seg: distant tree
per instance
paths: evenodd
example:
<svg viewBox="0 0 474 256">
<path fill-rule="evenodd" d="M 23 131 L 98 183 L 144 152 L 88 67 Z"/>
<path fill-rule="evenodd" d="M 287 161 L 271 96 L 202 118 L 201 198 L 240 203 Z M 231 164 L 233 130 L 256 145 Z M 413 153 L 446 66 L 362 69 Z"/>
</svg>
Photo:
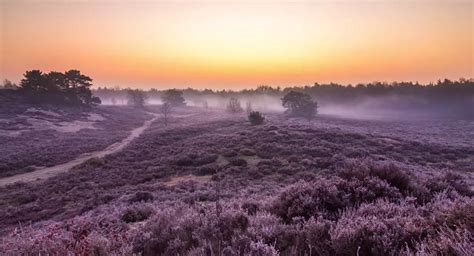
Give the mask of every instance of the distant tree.
<svg viewBox="0 0 474 256">
<path fill-rule="evenodd" d="M 70 70 L 64 73 L 53 71 L 49 73 L 43 73 L 38 70 L 25 71 L 24 77 L 21 81 L 20 86 L 20 90 L 27 95 L 39 102 L 46 103 L 55 103 L 91 106 L 100 104 L 100 99 L 92 95 L 92 92 L 90 88 L 92 85 L 92 80 L 90 77 L 83 75 L 77 70 Z"/>
<path fill-rule="evenodd" d="M 111 101 L 112 105 L 116 105 L 116 103 L 117 103 L 115 98 L 113 98 L 115 97 L 111 98 Z"/>
<path fill-rule="evenodd" d="M 317 112 L 317 102 L 314 101 L 310 95 L 302 92 L 290 91 L 281 99 L 283 107 L 287 108 L 287 113 L 293 116 L 304 117 L 310 119 L 314 117 Z"/>
<path fill-rule="evenodd" d="M 246 113 L 249 114 L 252 112 L 252 105 L 250 101 L 247 101 L 246 104 Z"/>
<path fill-rule="evenodd" d="M 168 125 L 171 112 L 171 105 L 168 103 L 163 103 L 163 105 L 161 107 L 161 112 L 163 119 L 164 125 L 166 126 Z"/>
<path fill-rule="evenodd" d="M 137 89 L 133 90 L 134 89 L 128 89 L 127 92 L 127 100 L 128 98 L 127 104 L 133 106 L 137 108 L 143 108 L 145 104 L 146 100 L 146 96 L 145 92 L 142 91 Z"/>
<path fill-rule="evenodd" d="M 251 124 L 254 125 L 258 125 L 263 124 L 265 118 L 264 117 L 260 112 L 256 111 L 251 111 L 248 116 L 248 118 Z"/>
<path fill-rule="evenodd" d="M 0 87 L 1 88 L 3 89 L 14 90 L 18 89 L 18 86 L 14 83 L 7 79 L 6 78 L 3 82 L 3 83 Z"/>
<path fill-rule="evenodd" d="M 239 100 L 235 98 L 231 98 L 228 103 L 227 106 L 227 111 L 231 113 L 239 113 L 243 111 Z"/>
<path fill-rule="evenodd" d="M 165 91 L 162 97 L 162 99 L 164 103 L 168 103 L 173 107 L 177 107 L 184 106 L 186 105 L 185 100 L 183 96 L 183 92 L 179 90 L 175 89 L 171 89 L 166 91 Z"/>
</svg>

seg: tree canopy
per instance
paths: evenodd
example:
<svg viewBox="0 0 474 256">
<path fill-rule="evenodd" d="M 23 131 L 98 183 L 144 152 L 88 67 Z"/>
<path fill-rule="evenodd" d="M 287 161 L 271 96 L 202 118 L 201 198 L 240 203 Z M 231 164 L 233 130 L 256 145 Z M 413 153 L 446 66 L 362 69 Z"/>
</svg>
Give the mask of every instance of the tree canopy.
<svg viewBox="0 0 474 256">
<path fill-rule="evenodd" d="M 175 89 L 172 89 L 165 91 L 162 97 L 163 102 L 166 103 L 170 104 L 173 107 L 185 106 L 186 104 L 185 100 L 183 96 L 183 92 L 179 90 Z"/>
<path fill-rule="evenodd" d="M 287 113 L 294 116 L 304 117 L 310 119 L 314 117 L 317 112 L 317 104 L 310 95 L 302 92 L 295 91 L 291 91 L 285 95 L 282 99 L 282 103 L 283 107 L 287 108 Z"/>
<path fill-rule="evenodd" d="M 64 73 L 53 71 L 45 73 L 39 70 L 25 71 L 24 77 L 21 81 L 20 86 L 20 90 L 36 101 L 43 103 L 64 104 L 90 106 L 100 104 L 100 100 L 98 97 L 94 97 L 90 88 L 92 85 L 92 78 L 82 74 L 77 70 L 69 70 Z"/>
</svg>

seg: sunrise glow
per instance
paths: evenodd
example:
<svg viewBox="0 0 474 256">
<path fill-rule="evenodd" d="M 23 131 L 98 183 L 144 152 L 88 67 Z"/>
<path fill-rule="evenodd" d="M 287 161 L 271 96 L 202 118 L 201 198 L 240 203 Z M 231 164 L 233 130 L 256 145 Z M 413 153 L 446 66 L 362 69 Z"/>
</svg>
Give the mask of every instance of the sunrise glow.
<svg viewBox="0 0 474 256">
<path fill-rule="evenodd" d="M 95 85 L 146 88 L 194 87 L 198 88 L 237 89 L 266 84 L 282 86 L 311 84 L 315 82 L 331 82 L 350 83 L 403 80 L 428 82 L 443 78 L 457 79 L 473 77 L 473 1 L 465 1 L 290 1 L 278 3 L 267 1 L 102 1 L 19 1 L 8 0 L 0 2 L 0 79 L 6 78 L 18 82 L 25 70 L 34 69 L 62 71 L 75 68 L 93 77 Z"/>
</svg>

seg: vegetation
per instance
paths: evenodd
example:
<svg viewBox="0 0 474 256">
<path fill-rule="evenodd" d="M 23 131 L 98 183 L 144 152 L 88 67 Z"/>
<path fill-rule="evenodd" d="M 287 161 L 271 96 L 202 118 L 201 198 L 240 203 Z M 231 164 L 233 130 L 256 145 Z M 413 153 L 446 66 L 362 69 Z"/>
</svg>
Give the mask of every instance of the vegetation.
<svg viewBox="0 0 474 256">
<path fill-rule="evenodd" d="M 259 125 L 263 124 L 265 118 L 264 117 L 260 112 L 256 111 L 251 111 L 248 116 L 248 118 L 251 124 L 254 125 Z"/>
<path fill-rule="evenodd" d="M 453 139 L 471 129 L 465 124 L 459 124 L 449 133 L 441 132 L 433 144 L 424 140 L 439 128 L 425 123 L 400 126 L 391 123 L 385 128 L 386 135 L 375 132 L 365 133 L 353 128 L 361 124 L 356 120 L 326 120 L 320 123 L 339 124 L 337 129 L 315 123 L 269 115 L 264 125 L 250 127 L 234 117 L 205 116 L 197 113 L 191 117 L 178 118 L 165 129 L 158 122 L 122 151 L 105 157 L 103 163 L 88 162 L 74 170 L 40 183 L 19 184 L 0 188 L 0 250 L 15 255 L 81 254 L 144 255 L 204 255 L 220 252 L 225 255 L 358 255 L 462 255 L 469 255 L 472 247 L 473 192 L 471 187 L 472 179 L 466 171 L 471 169 L 472 138 L 467 137 L 468 145 L 440 144 L 442 136 Z M 372 130 L 385 122 L 363 122 Z M 182 181 L 170 183 L 177 176 Z M 420 127 L 426 128 L 420 136 Z"/>
<path fill-rule="evenodd" d="M 133 90 L 134 89 L 128 89 L 127 92 L 128 104 L 137 108 L 143 108 L 145 104 L 146 100 L 146 94 L 142 91 L 137 89 Z"/>
<path fill-rule="evenodd" d="M 10 90 L 14 90 L 18 89 L 18 85 L 14 83 L 7 79 L 6 79 L 2 82 L 4 83 L 0 85 L 0 89 Z"/>
<path fill-rule="evenodd" d="M 244 110 L 242 108 L 239 100 L 235 98 L 230 98 L 230 100 L 228 102 L 227 107 L 226 107 L 228 112 L 230 113 L 237 114 L 235 113 L 240 113 Z"/>
<path fill-rule="evenodd" d="M 161 109 L 161 114 L 163 118 L 162 119 L 165 126 L 167 126 L 170 118 L 171 112 L 171 104 L 166 102 L 162 104 Z"/>
<path fill-rule="evenodd" d="M 92 85 L 92 78 L 82 74 L 77 70 L 70 70 L 64 73 L 53 71 L 49 73 L 44 73 L 38 70 L 26 71 L 20 85 L 20 91 L 34 102 L 39 103 L 76 105 L 83 106 L 93 106 L 101 103 L 99 98 L 92 95 L 92 92 L 90 88 Z"/>
<path fill-rule="evenodd" d="M 167 103 L 172 107 L 181 107 L 186 105 L 185 100 L 183 96 L 183 92 L 179 90 L 175 89 L 172 89 L 165 91 L 162 97 L 162 101 L 165 103 Z"/>
<path fill-rule="evenodd" d="M 317 112 L 317 108 L 318 106 L 316 102 L 311 98 L 311 96 L 305 93 L 295 91 L 291 91 L 285 95 L 282 99 L 282 105 L 286 108 L 288 113 L 292 116 L 303 117 L 310 119 L 314 117 Z"/>
</svg>

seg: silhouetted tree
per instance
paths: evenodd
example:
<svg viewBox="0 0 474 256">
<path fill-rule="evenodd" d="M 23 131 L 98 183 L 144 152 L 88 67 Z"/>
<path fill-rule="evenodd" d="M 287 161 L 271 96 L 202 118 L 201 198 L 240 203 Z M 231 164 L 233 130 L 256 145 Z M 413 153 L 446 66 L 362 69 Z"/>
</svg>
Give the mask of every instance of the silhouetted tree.
<svg viewBox="0 0 474 256">
<path fill-rule="evenodd" d="M 163 119 L 164 125 L 167 126 L 168 124 L 171 112 L 171 105 L 168 103 L 164 103 L 161 107 L 161 112 Z"/>
<path fill-rule="evenodd" d="M 90 88 L 92 85 L 92 80 L 90 77 L 83 75 L 77 70 L 72 70 L 62 73 L 53 71 L 49 73 L 43 73 L 38 70 L 33 70 L 29 71 L 26 71 L 20 85 L 20 90 L 27 95 L 36 101 L 44 103 L 51 103 L 92 106 L 95 105 L 100 104 L 100 100 L 98 97 L 94 97 Z"/>
<path fill-rule="evenodd" d="M 39 70 L 30 70 L 32 71 L 27 71 L 25 72 L 24 77 L 21 81 L 20 85 L 20 89 L 26 92 L 40 92 L 45 91 L 46 85 L 46 80 L 47 82 L 45 75 Z"/>
<path fill-rule="evenodd" d="M 175 89 L 172 89 L 165 91 L 164 95 L 163 93 L 162 99 L 164 103 L 168 103 L 173 107 L 177 107 L 184 106 L 186 105 L 185 100 L 183 96 L 183 92 L 179 90 Z"/>
<path fill-rule="evenodd" d="M 240 102 L 239 100 L 235 98 L 231 98 L 228 103 L 227 107 L 227 111 L 231 113 L 239 113 L 243 111 L 242 106 L 241 108 Z"/>
<path fill-rule="evenodd" d="M 143 108 L 145 104 L 146 98 L 146 94 L 142 91 L 137 89 L 133 90 L 134 89 L 128 89 L 127 92 L 127 97 L 128 101 L 127 104 L 133 106 L 137 108 Z"/>
<path fill-rule="evenodd" d="M 282 99 L 282 103 L 283 107 L 287 108 L 287 113 L 294 116 L 304 117 L 310 119 L 314 117 L 317 112 L 317 104 L 310 95 L 302 92 L 291 91 L 285 95 Z"/>
</svg>

